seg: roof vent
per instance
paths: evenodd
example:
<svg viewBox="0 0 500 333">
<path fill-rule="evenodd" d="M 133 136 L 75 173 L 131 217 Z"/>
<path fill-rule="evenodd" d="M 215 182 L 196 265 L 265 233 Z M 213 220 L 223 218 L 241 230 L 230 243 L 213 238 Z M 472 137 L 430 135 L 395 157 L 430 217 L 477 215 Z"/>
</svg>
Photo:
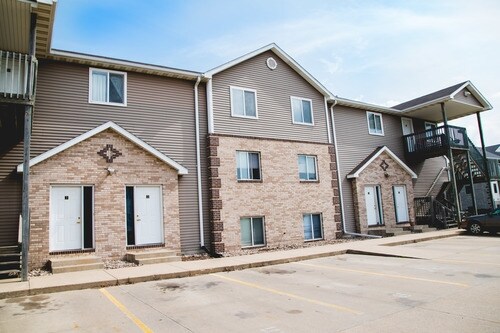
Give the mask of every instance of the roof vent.
<svg viewBox="0 0 500 333">
<path fill-rule="evenodd" d="M 277 67 L 277 63 L 275 59 L 271 57 L 269 57 L 266 61 L 267 67 L 271 69 L 272 70 L 276 69 Z"/>
</svg>

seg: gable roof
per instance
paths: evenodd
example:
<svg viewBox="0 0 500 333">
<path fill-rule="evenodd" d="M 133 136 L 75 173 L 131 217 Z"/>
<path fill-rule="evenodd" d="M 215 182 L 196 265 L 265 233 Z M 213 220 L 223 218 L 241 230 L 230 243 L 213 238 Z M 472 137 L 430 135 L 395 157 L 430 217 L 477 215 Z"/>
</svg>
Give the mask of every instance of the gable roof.
<svg viewBox="0 0 500 333">
<path fill-rule="evenodd" d="M 224 64 L 216 67 L 206 72 L 203 76 L 207 78 L 211 78 L 214 75 L 234 66 L 263 53 L 269 51 L 271 51 L 294 70 L 310 84 L 327 98 L 332 99 L 333 95 L 329 92 L 327 88 L 325 87 L 285 52 L 274 43 L 265 46 L 235 59 Z"/>
<path fill-rule="evenodd" d="M 485 147 L 487 158 L 494 159 L 500 159 L 500 144 L 496 144 L 498 145 L 494 145 Z"/>
<path fill-rule="evenodd" d="M 400 159 L 386 146 L 378 147 L 370 154 L 347 175 L 348 179 L 358 178 L 361 172 L 376 159 L 380 155 L 385 152 L 409 174 L 413 179 L 417 179 L 417 175 Z"/>
<path fill-rule="evenodd" d="M 392 107 L 396 109 L 402 110 L 419 105 L 432 101 L 441 99 L 445 97 L 449 97 L 454 92 L 465 84 L 468 81 L 462 82 L 452 86 L 424 95 L 408 101 L 394 106 Z"/>
<path fill-rule="evenodd" d="M 58 146 L 30 160 L 30 166 L 33 166 L 67 149 L 91 137 L 108 129 L 112 129 L 114 131 L 148 152 L 176 170 L 179 175 L 183 175 L 188 174 L 188 170 L 180 164 L 132 134 L 116 124 L 110 121 L 99 126 Z M 17 173 L 23 173 L 23 164 L 17 165 Z"/>
<path fill-rule="evenodd" d="M 491 105 L 470 81 L 465 81 L 454 85 L 431 93 L 394 106 L 392 108 L 406 112 L 428 105 L 437 103 L 442 102 L 453 99 L 458 92 L 465 88 L 467 88 L 481 104 L 485 110 L 493 108 Z"/>
</svg>

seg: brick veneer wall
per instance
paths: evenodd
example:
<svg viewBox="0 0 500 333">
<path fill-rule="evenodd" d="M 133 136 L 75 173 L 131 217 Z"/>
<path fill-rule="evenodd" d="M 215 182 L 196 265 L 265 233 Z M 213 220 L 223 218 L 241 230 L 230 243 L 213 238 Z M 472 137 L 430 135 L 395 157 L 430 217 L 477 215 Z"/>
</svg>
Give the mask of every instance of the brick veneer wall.
<svg viewBox="0 0 500 333">
<path fill-rule="evenodd" d="M 106 130 L 36 165 L 31 168 L 30 201 L 31 216 L 30 221 L 31 230 L 30 237 L 30 268 L 42 267 L 50 257 L 49 252 L 49 202 L 51 185 L 94 185 L 94 233 L 95 255 L 105 258 L 122 258 L 126 252 L 126 231 L 125 186 L 132 185 L 162 185 L 164 235 L 165 247 L 180 251 L 179 203 L 177 171 L 128 140 L 111 130 Z M 103 149 L 107 144 L 111 144 L 123 154 L 115 158 L 111 164 L 96 153 Z M 107 167 L 115 169 L 116 173 L 108 176 Z"/>
<path fill-rule="evenodd" d="M 408 225 L 414 222 L 414 203 L 413 184 L 411 176 L 396 162 L 385 152 L 379 156 L 361 172 L 358 178 L 353 179 L 352 183 L 354 202 L 355 217 L 357 228 L 360 233 L 368 233 L 368 230 L 392 228 L 403 225 Z M 368 185 L 379 185 L 381 186 L 384 227 L 376 226 L 372 226 L 368 227 L 367 218 L 366 203 L 364 193 L 364 188 Z M 404 223 L 396 224 L 396 220 L 392 185 L 405 185 L 407 193 L 409 223 Z M 385 172 L 380 166 L 383 160 L 389 165 Z M 385 174 L 387 171 L 388 177 Z"/>
<path fill-rule="evenodd" d="M 216 253 L 241 251 L 240 217 L 264 216 L 266 245 L 271 248 L 304 243 L 304 235 L 302 214 L 307 213 L 322 213 L 323 221 L 323 234 L 325 240 L 334 239 L 340 227 L 339 194 L 334 150 L 332 145 L 290 141 L 219 135 L 211 135 L 208 140 L 210 175 L 209 187 L 211 195 L 212 245 Z M 260 152 L 261 162 L 262 181 L 237 181 L 236 176 L 236 150 Z M 299 178 L 298 154 L 317 155 L 319 182 L 301 182 Z"/>
</svg>

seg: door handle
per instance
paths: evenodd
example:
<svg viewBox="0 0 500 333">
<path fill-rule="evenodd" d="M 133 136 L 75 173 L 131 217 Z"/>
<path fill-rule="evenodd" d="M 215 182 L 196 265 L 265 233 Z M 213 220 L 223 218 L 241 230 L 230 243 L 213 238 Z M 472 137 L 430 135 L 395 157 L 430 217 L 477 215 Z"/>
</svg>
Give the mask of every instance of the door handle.
<svg viewBox="0 0 500 333">
<path fill-rule="evenodd" d="M 80 224 L 81 223 L 81 219 L 79 216 L 77 219 L 77 222 L 75 223 Z"/>
</svg>

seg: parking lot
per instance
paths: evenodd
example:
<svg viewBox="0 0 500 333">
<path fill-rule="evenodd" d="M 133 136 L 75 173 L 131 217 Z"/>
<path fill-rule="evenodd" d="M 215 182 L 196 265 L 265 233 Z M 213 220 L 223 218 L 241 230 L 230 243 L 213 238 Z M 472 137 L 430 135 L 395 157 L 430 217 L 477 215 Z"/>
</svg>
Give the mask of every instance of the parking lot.
<svg viewBox="0 0 500 333">
<path fill-rule="evenodd" d="M 401 246 L 400 248 L 443 253 L 436 259 L 430 260 L 357 255 L 350 254 L 253 269 L 178 279 L 166 280 L 99 289 L 65 292 L 0 300 L 0 332 L 149 332 L 407 332 L 500 332 L 500 237 L 471 237 L 466 235 Z"/>
</svg>

